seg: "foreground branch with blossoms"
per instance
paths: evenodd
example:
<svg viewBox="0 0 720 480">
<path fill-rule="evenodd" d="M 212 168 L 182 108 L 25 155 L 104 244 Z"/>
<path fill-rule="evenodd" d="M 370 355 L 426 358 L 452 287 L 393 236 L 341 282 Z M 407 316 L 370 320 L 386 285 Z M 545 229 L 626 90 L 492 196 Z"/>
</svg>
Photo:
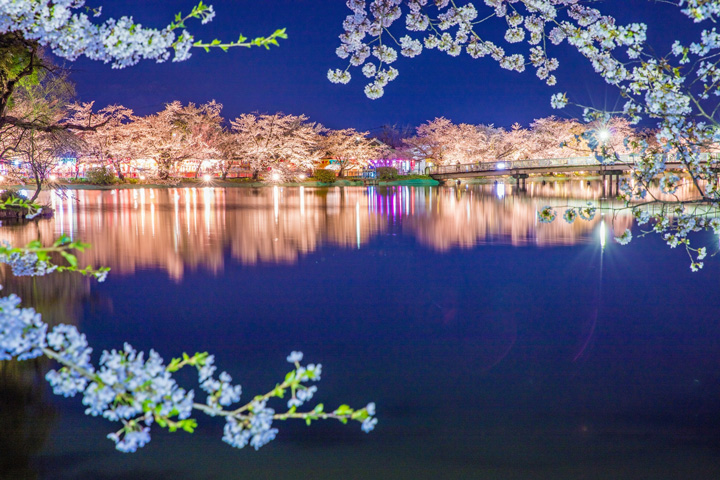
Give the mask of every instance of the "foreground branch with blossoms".
<svg viewBox="0 0 720 480">
<path fill-rule="evenodd" d="M 278 432 L 272 422 L 296 419 L 304 420 L 309 426 L 313 420 L 335 419 L 343 423 L 358 421 L 365 432 L 373 430 L 377 422 L 374 402 L 357 410 L 345 404 L 327 412 L 322 403 L 302 412 L 301 407 L 313 398 L 318 388 L 308 383 L 320 381 L 322 370 L 321 364 L 302 365 L 303 353 L 294 351 L 286 358 L 294 367 L 283 380 L 265 394 L 255 396 L 248 403 L 240 404 L 241 386 L 232 383 L 232 377 L 225 371 L 216 376 L 215 357 L 207 352 L 173 358 L 167 365 L 154 349 L 146 355 L 125 342 L 122 350 L 103 351 L 96 367 L 92 362 L 92 350 L 85 337 L 75 326 L 60 324 L 50 329 L 33 308 L 20 308 L 21 300 L 16 294 L 0 298 L 0 361 L 16 359 L 22 361 L 44 356 L 57 362 L 61 367 L 49 371 L 46 376 L 55 394 L 70 398 L 82 393 L 86 414 L 105 418 L 121 425 L 119 429 L 107 435 L 121 452 L 133 452 L 150 442 L 150 431 L 153 423 L 172 432 L 180 430 L 192 433 L 198 422 L 190 416 L 196 411 L 225 418 L 223 441 L 238 449 L 249 445 L 258 449 L 274 439 Z M 83 250 L 89 246 L 62 236 L 51 247 L 43 247 L 36 241 L 25 247 L 0 246 L 0 262 L 9 264 L 16 275 L 42 276 L 53 272 L 74 271 L 104 281 L 109 269 L 78 268 L 73 250 Z M 196 401 L 194 390 L 187 390 L 178 385 L 172 375 L 185 367 L 197 369 L 199 387 L 207 395 L 204 402 Z M 276 410 L 268 405 L 273 399 L 286 399 L 287 410 Z M 67 265 L 53 264 L 51 256 L 57 252 L 67 261 Z"/>
<path fill-rule="evenodd" d="M 70 60 L 75 60 L 82 56 L 112 64 L 112 68 L 123 68 L 137 64 L 140 60 L 147 59 L 163 62 L 170 59 L 172 49 L 174 53 L 173 61 L 185 61 L 191 56 L 190 51 L 193 47 L 209 51 L 212 47 L 226 51 L 233 47 L 263 47 L 278 46 L 278 39 L 287 39 L 285 29 L 278 29 L 268 36 L 250 39 L 242 35 L 235 41 L 223 41 L 216 39 L 209 42 L 198 40 L 186 28 L 186 22 L 197 19 L 203 24 L 210 22 L 215 16 L 214 6 L 205 4 L 201 1 L 187 14 L 178 13 L 172 22 L 161 29 L 143 27 L 128 16 L 123 16 L 118 19 L 110 18 L 102 22 L 94 22 L 88 14 L 99 18 L 102 14 L 102 7 L 92 8 L 86 7 L 83 0 L 18 0 L 10 2 L 0 2 L 0 34 L 17 33 L 26 39 L 50 48 L 55 55 Z M 175 34 L 181 29 L 180 35 Z"/>
<path fill-rule="evenodd" d="M 704 260 L 708 254 L 708 246 L 695 247 L 691 243 L 689 234 L 704 231 L 711 232 L 715 235 L 720 235 L 720 208 L 715 206 L 702 204 L 686 205 L 682 202 L 671 202 L 658 200 L 634 205 L 629 205 L 624 208 L 630 209 L 635 220 L 639 226 L 648 225 L 640 229 L 639 238 L 654 233 L 662 234 L 662 237 L 671 248 L 683 246 L 690 260 L 690 270 L 695 272 L 704 267 Z M 566 208 L 562 216 L 566 222 L 572 224 L 578 217 L 586 221 L 594 220 L 597 209 L 590 201 L 586 206 Z M 556 220 L 557 214 L 554 206 L 545 206 L 537 211 L 537 219 L 542 223 L 550 223 Z M 633 235 L 631 229 L 626 229 L 621 233 L 613 238 L 621 245 L 626 245 L 632 241 Z M 623 209 L 615 208 L 611 211 L 615 215 Z"/>
</svg>

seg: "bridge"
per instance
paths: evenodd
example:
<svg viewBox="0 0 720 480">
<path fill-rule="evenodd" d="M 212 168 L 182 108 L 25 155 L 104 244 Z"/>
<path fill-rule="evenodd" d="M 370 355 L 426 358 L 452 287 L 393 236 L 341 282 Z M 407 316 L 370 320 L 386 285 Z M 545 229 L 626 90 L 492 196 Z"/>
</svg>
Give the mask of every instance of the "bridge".
<svg viewBox="0 0 720 480">
<path fill-rule="evenodd" d="M 637 155 L 620 155 L 618 160 L 613 163 L 601 163 L 594 156 L 558 158 L 552 159 L 534 159 L 510 161 L 483 162 L 468 164 L 445 165 L 426 168 L 427 173 L 434 179 L 442 183 L 452 180 L 467 178 L 509 176 L 515 178 L 520 189 L 524 190 L 526 186 L 526 179 L 532 174 L 576 172 L 596 172 L 602 176 L 604 194 L 605 180 L 609 177 L 610 196 L 612 195 L 614 182 L 616 195 L 618 194 L 620 177 L 625 171 L 632 170 L 638 157 Z M 664 155 L 662 159 L 666 167 L 673 168 L 682 168 L 683 164 L 674 156 Z M 719 154 L 709 153 L 700 153 L 700 159 L 702 163 L 710 162 L 715 163 L 720 162 Z"/>
</svg>

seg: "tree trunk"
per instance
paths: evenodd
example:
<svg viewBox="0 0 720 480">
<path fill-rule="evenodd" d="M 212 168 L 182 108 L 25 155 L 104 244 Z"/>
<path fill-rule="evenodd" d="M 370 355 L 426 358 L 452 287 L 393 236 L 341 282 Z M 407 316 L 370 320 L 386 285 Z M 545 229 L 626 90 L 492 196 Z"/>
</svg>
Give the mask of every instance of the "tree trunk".
<svg viewBox="0 0 720 480">
<path fill-rule="evenodd" d="M 33 195 L 29 200 L 30 203 L 32 203 L 37 199 L 42 188 L 42 181 L 37 173 L 38 172 L 34 172 L 35 181 L 36 185 L 36 189 Z"/>
<path fill-rule="evenodd" d="M 253 181 L 257 181 L 259 177 L 259 169 L 258 171 L 257 169 L 253 171 L 253 175 L 252 177 Z"/>
<path fill-rule="evenodd" d="M 158 170 L 157 175 L 158 173 L 158 178 L 162 180 L 167 180 L 169 177 L 169 172 L 167 168 L 162 164 L 158 164 Z"/>
<path fill-rule="evenodd" d="M 123 182 L 125 181 L 125 178 L 122 172 L 119 164 L 114 161 L 112 163 L 114 167 L 116 172 L 119 179 Z"/>
</svg>

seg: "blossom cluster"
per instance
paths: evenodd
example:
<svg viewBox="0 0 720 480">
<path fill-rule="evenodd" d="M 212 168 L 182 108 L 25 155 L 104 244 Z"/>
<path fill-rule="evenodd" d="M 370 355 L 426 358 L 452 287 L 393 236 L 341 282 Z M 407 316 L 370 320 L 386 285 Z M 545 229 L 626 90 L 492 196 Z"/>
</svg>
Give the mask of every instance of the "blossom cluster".
<svg viewBox="0 0 720 480">
<path fill-rule="evenodd" d="M 42 350 L 46 345 L 47 326 L 41 319 L 40 315 L 30 308 L 20 308 L 21 299 L 16 295 L 13 294 L 0 298 L 0 361 L 16 358 L 20 360 L 35 358 L 42 355 Z"/>
<path fill-rule="evenodd" d="M 34 252 L 17 252 L 0 253 L 0 263 L 5 263 L 11 267 L 13 275 L 18 276 L 42 276 L 51 273 L 57 269 L 57 265 L 53 265 L 47 261 L 39 259 L 38 254 Z"/>
<path fill-rule="evenodd" d="M 550 206 L 545 206 L 537 212 L 537 217 L 540 222 L 545 223 L 550 223 L 554 221 L 557 215 L 553 208 Z"/>
</svg>

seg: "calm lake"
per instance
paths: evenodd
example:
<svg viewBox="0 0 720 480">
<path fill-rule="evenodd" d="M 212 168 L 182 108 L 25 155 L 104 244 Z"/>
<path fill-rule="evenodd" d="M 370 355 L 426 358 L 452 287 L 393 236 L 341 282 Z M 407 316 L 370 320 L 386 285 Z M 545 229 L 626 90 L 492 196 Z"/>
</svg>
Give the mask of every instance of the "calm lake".
<svg viewBox="0 0 720 480">
<path fill-rule="evenodd" d="M 720 257 L 708 258 L 702 271 L 691 274 L 688 256 L 651 235 L 620 247 L 612 238 L 633 224 L 629 212 L 598 214 L 592 222 L 538 224 L 535 211 L 545 205 L 583 205 L 602 196 L 598 182 L 529 183 L 526 193 L 504 184 L 453 187 L 203 188 L 69 191 L 69 197 L 45 194 L 57 211 L 54 219 L 0 228 L 0 238 L 20 245 L 39 237 L 46 245 L 63 233 L 92 244 L 80 261 L 113 268 L 105 284 L 64 273 L 34 280 L 2 274 L 3 293 L 18 293 L 28 306 L 35 306 L 49 323 L 73 323 L 88 336 L 96 362 L 102 349 L 120 348 L 127 341 L 140 350 L 155 349 L 167 360 L 184 352 L 209 351 L 243 388 L 243 400 L 270 390 L 290 370 L 285 358 L 293 349 L 305 352 L 305 361 L 324 364 L 315 400 L 332 409 L 344 402 L 357 407 L 376 401 L 379 424 L 372 434 L 361 433 L 359 424 L 277 422 L 278 438 L 258 451 L 234 449 L 221 441 L 223 421 L 201 415 L 195 434 L 154 431 L 152 442 L 134 454 L 120 454 L 106 437 L 117 425 L 84 415 L 80 397 L 67 399 L 53 395 L 43 377 L 51 362 L 0 363 L 0 479 L 193 479 L 460 479 L 707 480 L 720 478 Z M 710 254 L 718 251 L 718 237 L 703 232 L 695 238 L 708 244 Z M 180 377 L 188 388 L 197 388 L 193 377 Z"/>
</svg>

